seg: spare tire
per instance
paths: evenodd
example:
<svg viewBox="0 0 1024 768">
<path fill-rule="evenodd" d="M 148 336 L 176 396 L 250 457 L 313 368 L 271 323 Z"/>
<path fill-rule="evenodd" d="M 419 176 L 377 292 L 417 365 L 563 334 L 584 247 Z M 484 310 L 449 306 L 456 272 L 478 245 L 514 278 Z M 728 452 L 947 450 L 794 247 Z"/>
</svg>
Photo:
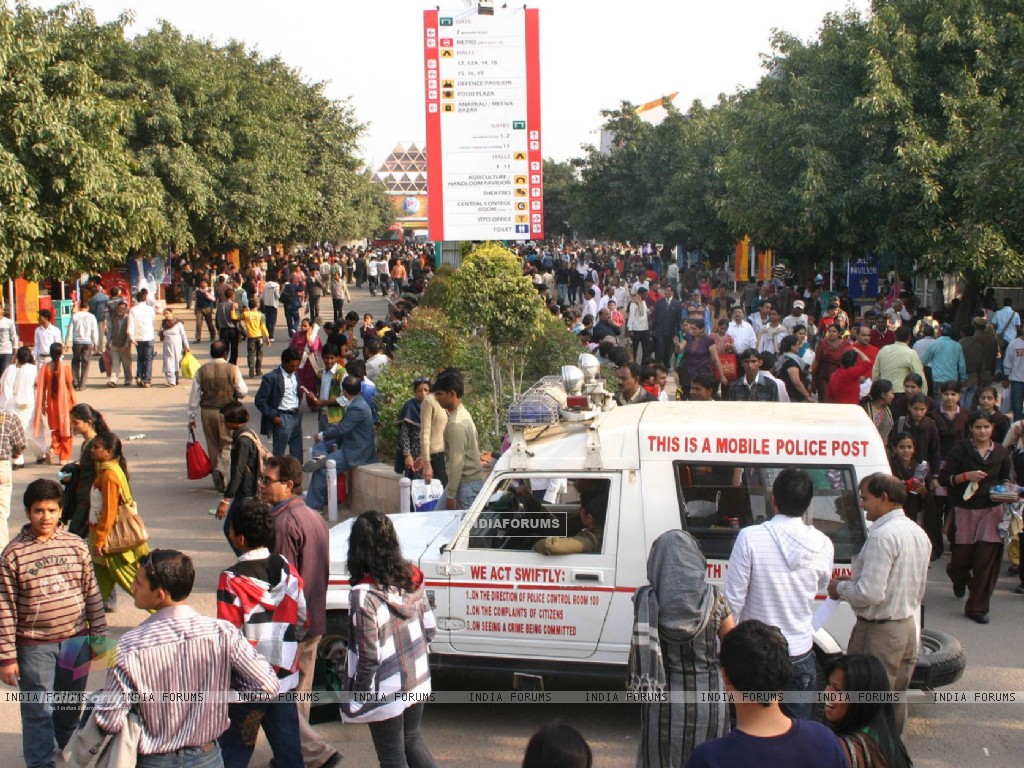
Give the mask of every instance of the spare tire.
<svg viewBox="0 0 1024 768">
<path fill-rule="evenodd" d="M 910 687 L 914 689 L 933 689 L 952 684 L 961 678 L 966 666 L 966 651 L 958 639 L 944 632 L 931 628 L 922 628 L 919 658 L 913 674 Z"/>
</svg>

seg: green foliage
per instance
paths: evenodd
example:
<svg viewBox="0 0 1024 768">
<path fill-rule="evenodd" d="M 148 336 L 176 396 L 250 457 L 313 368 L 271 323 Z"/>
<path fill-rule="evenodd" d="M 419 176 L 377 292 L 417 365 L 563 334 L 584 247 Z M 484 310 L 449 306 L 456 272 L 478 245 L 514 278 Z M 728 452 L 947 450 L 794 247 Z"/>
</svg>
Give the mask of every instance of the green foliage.
<svg viewBox="0 0 1024 768">
<path fill-rule="evenodd" d="M 382 187 L 373 182 L 358 158 L 358 143 L 364 130 L 349 105 L 326 99 L 321 83 L 309 83 L 278 58 L 266 58 L 236 41 L 223 46 L 184 36 L 168 24 L 129 41 L 123 36 L 127 19 L 99 26 L 92 12 L 71 3 L 46 11 L 19 2 L 13 10 L 0 2 L 0 274 L 64 278 L 107 269 L 134 250 L 162 250 L 169 244 L 206 250 L 273 242 L 349 239 L 367 235 L 392 221 L 394 213 Z"/>
<path fill-rule="evenodd" d="M 451 279 L 455 272 L 454 268 L 449 265 L 443 264 L 436 269 L 422 297 L 420 307 L 431 307 L 443 309 L 446 304 L 451 284 Z"/>
<path fill-rule="evenodd" d="M 556 162 L 552 160 L 543 160 L 544 216 L 545 236 L 549 239 L 572 238 L 572 230 L 570 222 L 576 204 L 575 199 L 579 185 L 574 166 L 569 162 Z"/>
<path fill-rule="evenodd" d="M 106 95 L 96 66 L 123 35 L 120 23 L 98 26 L 91 12 L 66 4 L 47 11 L 20 4 L 13 10 L 0 4 L 0 251 L 0 274 L 30 278 L 67 277 L 86 271 L 98 271 L 124 259 L 126 252 L 150 239 L 159 224 L 157 185 L 134 174 L 134 159 L 122 135 L 126 112 L 125 105 Z"/>
<path fill-rule="evenodd" d="M 476 247 L 460 270 L 441 267 L 431 284 L 436 296 L 427 295 L 414 315 L 391 362 L 377 379 L 382 413 L 379 441 L 383 455 L 393 455 L 397 428 L 391 421 L 411 394 L 411 382 L 418 376 L 434 376 L 441 368 L 454 367 L 462 370 L 466 384 L 464 403 L 476 422 L 482 451 L 498 449 L 505 432 L 504 415 L 522 387 L 545 375 L 557 374 L 562 365 L 575 363 L 580 351 L 578 340 L 561 323 L 544 309 L 532 286 L 527 293 L 519 289 L 524 279 L 518 258 L 497 244 L 490 243 Z M 499 322 L 495 315 L 507 310 L 516 317 Z M 466 301 L 456 298 L 467 292 L 477 294 Z M 520 303 L 514 306 L 506 294 L 520 297 Z M 441 310 L 439 299 L 447 301 L 448 311 Z"/>
</svg>

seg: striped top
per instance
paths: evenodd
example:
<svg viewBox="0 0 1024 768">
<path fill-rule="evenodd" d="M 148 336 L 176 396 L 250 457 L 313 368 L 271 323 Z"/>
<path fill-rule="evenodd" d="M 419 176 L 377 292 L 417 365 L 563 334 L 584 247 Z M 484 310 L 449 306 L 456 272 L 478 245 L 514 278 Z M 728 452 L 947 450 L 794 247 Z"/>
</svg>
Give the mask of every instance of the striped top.
<svg viewBox="0 0 1024 768">
<path fill-rule="evenodd" d="M 83 540 L 61 528 L 45 541 L 37 540 L 27 523 L 0 555 L 0 664 L 16 661 L 16 646 L 56 642 L 88 632 L 94 635 L 106 635 L 107 626 L 89 552 Z"/>
<path fill-rule="evenodd" d="M 108 671 L 104 692 L 111 695 L 96 702 L 96 723 L 109 734 L 121 731 L 134 696 L 143 722 L 143 731 L 138 750 L 140 755 L 163 754 L 184 748 L 200 746 L 216 739 L 229 727 L 228 705 L 224 698 L 225 691 L 234 690 L 277 694 L 279 687 L 276 673 L 232 623 L 200 615 L 188 605 L 181 604 L 160 609 L 139 626 L 124 635 L 116 650 L 116 661 Z"/>
<path fill-rule="evenodd" d="M 789 644 L 790 656 L 797 657 L 811 650 L 813 644 L 812 605 L 817 593 L 825 591 L 831 575 L 834 552 L 832 541 L 820 531 L 804 523 L 802 518 L 778 514 L 771 520 L 741 529 L 729 560 L 723 590 L 737 621 L 756 619 L 780 629 Z"/>
</svg>

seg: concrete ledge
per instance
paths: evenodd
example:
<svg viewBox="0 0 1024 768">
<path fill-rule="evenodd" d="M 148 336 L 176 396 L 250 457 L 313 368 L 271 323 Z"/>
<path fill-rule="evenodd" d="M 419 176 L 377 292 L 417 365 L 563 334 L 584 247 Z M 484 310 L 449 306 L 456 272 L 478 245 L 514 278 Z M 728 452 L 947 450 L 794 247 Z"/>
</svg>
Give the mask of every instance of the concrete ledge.
<svg viewBox="0 0 1024 768">
<path fill-rule="evenodd" d="M 385 513 L 396 513 L 400 511 L 400 490 L 399 481 L 402 475 L 395 473 L 392 466 L 384 462 L 356 467 L 348 472 L 348 498 L 344 507 L 346 514 L 357 515 L 371 509 L 375 509 Z"/>
</svg>

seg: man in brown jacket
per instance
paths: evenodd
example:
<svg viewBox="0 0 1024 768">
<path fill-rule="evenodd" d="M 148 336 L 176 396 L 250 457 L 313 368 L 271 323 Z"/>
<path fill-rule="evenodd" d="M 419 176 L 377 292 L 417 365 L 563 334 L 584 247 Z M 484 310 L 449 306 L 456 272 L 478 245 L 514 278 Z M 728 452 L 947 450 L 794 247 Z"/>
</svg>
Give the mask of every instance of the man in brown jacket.
<svg viewBox="0 0 1024 768">
<path fill-rule="evenodd" d="M 197 417 L 201 417 L 210 459 L 213 466 L 213 481 L 217 492 L 225 492 L 225 479 L 229 473 L 232 438 L 220 412 L 224 405 L 242 398 L 248 393 L 247 385 L 239 369 L 226 360 L 228 347 L 223 341 L 214 341 L 210 348 L 211 360 L 201 366 L 195 376 L 189 400 L 188 425 L 191 430 L 196 426 Z"/>
</svg>

